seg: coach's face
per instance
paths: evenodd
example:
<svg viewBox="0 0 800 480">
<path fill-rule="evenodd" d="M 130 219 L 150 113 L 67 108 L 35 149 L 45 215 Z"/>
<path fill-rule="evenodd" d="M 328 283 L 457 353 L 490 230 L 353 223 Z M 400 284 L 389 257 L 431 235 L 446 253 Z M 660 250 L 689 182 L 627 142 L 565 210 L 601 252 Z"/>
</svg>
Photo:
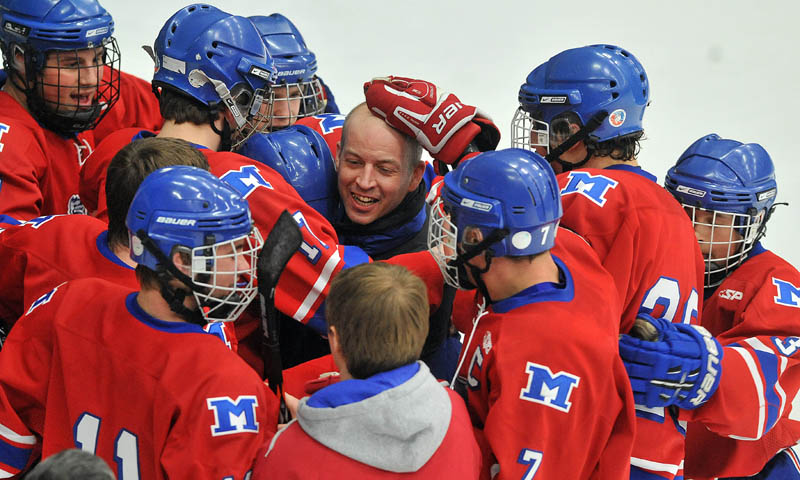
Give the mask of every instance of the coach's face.
<svg viewBox="0 0 800 480">
<path fill-rule="evenodd" d="M 357 107 L 358 111 L 353 112 L 342 140 L 345 142 L 339 145 L 337 158 L 338 180 L 338 188 L 342 204 L 349 219 L 358 224 L 368 224 L 384 216 L 396 208 L 407 194 L 417 188 L 424 172 L 424 164 L 421 162 L 412 169 L 407 163 L 403 134 L 391 128 L 380 118 L 373 115 L 364 107 Z"/>
</svg>

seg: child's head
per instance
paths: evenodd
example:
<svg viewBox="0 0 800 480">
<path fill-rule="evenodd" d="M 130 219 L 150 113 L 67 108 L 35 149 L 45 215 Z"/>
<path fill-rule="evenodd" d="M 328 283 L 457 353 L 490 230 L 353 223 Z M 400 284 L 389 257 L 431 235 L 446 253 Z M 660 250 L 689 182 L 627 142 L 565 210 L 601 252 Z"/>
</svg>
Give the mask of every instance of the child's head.
<svg viewBox="0 0 800 480">
<path fill-rule="evenodd" d="M 338 274 L 333 281 L 326 302 L 326 315 L 329 328 L 329 337 L 336 359 L 337 347 L 341 358 L 347 365 L 339 365 L 340 369 L 346 369 L 353 378 L 361 379 L 411 363 L 418 359 L 428 333 L 429 321 L 429 308 L 426 287 L 420 279 L 403 267 L 380 262 L 374 262 L 347 269 Z"/>
</svg>

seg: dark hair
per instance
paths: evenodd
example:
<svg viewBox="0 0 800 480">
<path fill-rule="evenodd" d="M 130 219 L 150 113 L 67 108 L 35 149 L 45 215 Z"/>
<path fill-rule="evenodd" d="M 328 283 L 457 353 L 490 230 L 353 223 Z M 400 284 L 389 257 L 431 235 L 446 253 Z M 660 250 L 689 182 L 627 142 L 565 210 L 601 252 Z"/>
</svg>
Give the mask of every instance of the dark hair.
<svg viewBox="0 0 800 480">
<path fill-rule="evenodd" d="M 189 123 L 200 125 L 208 124 L 211 117 L 211 111 L 210 107 L 191 97 L 167 87 L 162 87 L 158 96 L 159 98 L 159 105 L 161 116 L 166 120 L 171 120 L 178 124 Z"/>
<path fill-rule="evenodd" d="M 361 379 L 411 363 L 418 359 L 427 336 L 429 327 L 429 307 L 426 287 L 422 281 L 404 267 L 382 262 L 372 262 L 346 269 L 337 275 L 332 282 L 329 295 L 326 300 L 326 318 L 329 325 L 335 328 L 347 369 L 354 378 Z"/>
<path fill-rule="evenodd" d="M 106 198 L 109 218 L 108 241 L 109 245 L 128 245 L 128 231 L 125 223 L 129 207 L 138 188 L 147 175 L 160 168 L 175 165 L 188 165 L 209 170 L 208 160 L 200 151 L 182 139 L 150 137 L 136 140 L 122 148 L 113 158 L 108 166 L 106 178 Z"/>
<path fill-rule="evenodd" d="M 49 457 L 34 467 L 24 478 L 29 480 L 115 480 L 114 473 L 102 458 L 79 449 L 66 449 Z"/>
</svg>

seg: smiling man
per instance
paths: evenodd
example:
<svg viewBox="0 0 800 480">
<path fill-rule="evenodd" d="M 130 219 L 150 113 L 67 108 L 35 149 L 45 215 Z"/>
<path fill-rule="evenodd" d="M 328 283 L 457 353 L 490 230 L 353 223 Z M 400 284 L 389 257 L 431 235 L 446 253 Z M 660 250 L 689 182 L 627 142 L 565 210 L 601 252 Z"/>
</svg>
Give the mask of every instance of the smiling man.
<svg viewBox="0 0 800 480">
<path fill-rule="evenodd" d="M 426 244 L 426 227 L 428 215 L 425 202 L 426 190 L 421 180 L 425 171 L 425 163 L 421 161 L 422 148 L 416 140 L 392 128 L 383 119 L 369 112 L 367 104 L 363 103 L 352 110 L 346 118 L 336 158 L 338 173 L 338 186 L 342 207 L 339 221 L 334 225 L 343 243 L 361 246 L 373 259 L 380 260 L 399 254 L 423 250 Z"/>
</svg>

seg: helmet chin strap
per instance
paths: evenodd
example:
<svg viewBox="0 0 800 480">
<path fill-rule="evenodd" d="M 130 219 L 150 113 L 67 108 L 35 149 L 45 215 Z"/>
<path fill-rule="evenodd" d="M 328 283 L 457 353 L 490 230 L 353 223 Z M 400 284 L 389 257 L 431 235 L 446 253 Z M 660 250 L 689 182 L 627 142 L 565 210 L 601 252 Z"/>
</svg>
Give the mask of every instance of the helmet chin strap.
<svg viewBox="0 0 800 480">
<path fill-rule="evenodd" d="M 462 253 L 458 254 L 457 258 L 450 264 L 458 269 L 460 287 L 464 289 L 472 289 L 477 288 L 485 298 L 488 303 L 494 303 L 482 278 L 482 274 L 486 273 L 491 266 L 491 261 L 493 257 L 490 251 L 486 251 L 488 247 L 493 244 L 504 239 L 510 233 L 508 229 L 495 229 L 490 235 L 478 243 L 469 247 Z M 486 253 L 486 266 L 482 269 L 466 262 L 485 251 Z M 477 285 L 472 284 L 468 279 L 465 268 L 469 269 Z"/>
<path fill-rule="evenodd" d="M 212 109 L 209 122 L 212 129 L 220 138 L 220 144 L 219 151 L 230 151 L 232 146 L 232 141 L 231 137 L 232 133 L 231 129 L 227 121 L 223 117 L 223 127 L 221 131 L 216 127 L 215 122 L 218 117 L 218 110 Z"/>
<path fill-rule="evenodd" d="M 203 326 L 207 323 L 200 310 L 201 306 L 198 305 L 198 309 L 189 309 L 183 303 L 187 295 L 193 290 L 198 290 L 200 287 L 193 282 L 190 277 L 179 270 L 174 264 L 157 246 L 144 230 L 140 229 L 135 235 L 141 240 L 143 246 L 152 254 L 153 254 L 162 266 L 157 272 L 160 285 L 160 293 L 169 306 L 172 311 L 188 322 Z M 190 291 L 174 287 L 168 284 L 173 277 L 177 279 L 189 287 Z"/>
<path fill-rule="evenodd" d="M 579 142 L 584 140 L 588 137 L 590 133 L 597 129 L 609 115 L 608 111 L 602 110 L 595 113 L 584 126 L 580 128 L 577 132 L 548 153 L 544 158 L 550 163 L 558 163 L 564 172 L 579 168 L 586 164 L 592 156 L 592 152 L 588 151 L 586 156 L 582 161 L 574 163 L 567 162 L 561 159 L 561 155 L 567 151 Z"/>
</svg>

